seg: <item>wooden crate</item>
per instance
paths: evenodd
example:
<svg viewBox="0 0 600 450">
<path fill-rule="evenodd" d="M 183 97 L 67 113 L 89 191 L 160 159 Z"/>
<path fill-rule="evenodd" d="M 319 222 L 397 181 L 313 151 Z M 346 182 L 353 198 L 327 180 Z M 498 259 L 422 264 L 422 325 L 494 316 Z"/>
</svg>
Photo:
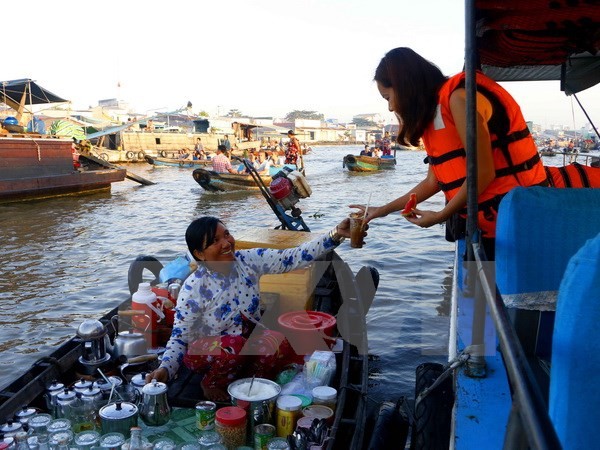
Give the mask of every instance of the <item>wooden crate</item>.
<svg viewBox="0 0 600 450">
<path fill-rule="evenodd" d="M 278 311 L 281 313 L 294 310 L 306 309 L 312 302 L 314 291 L 314 268 L 311 264 L 308 268 L 299 269 L 282 274 L 273 274 L 263 275 L 260 280 L 260 287 L 261 293 L 275 293 L 279 295 Z M 269 248 L 282 249 L 294 247 L 313 239 L 315 235 L 305 232 L 257 228 L 246 231 L 237 237 L 236 244 L 236 249 L 263 248 Z"/>
</svg>

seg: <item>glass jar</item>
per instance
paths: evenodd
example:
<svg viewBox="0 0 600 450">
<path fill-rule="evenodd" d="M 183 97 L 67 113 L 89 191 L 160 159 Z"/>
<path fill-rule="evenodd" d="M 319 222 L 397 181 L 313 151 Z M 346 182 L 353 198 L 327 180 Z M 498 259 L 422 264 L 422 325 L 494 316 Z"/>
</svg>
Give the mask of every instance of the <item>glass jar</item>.
<svg viewBox="0 0 600 450">
<path fill-rule="evenodd" d="M 99 445 L 104 449 L 115 450 L 120 450 L 122 445 L 125 443 L 125 437 L 122 433 L 116 432 L 110 432 L 112 433 L 107 433 L 101 436 Z"/>
<path fill-rule="evenodd" d="M 50 414 L 42 413 L 38 413 L 29 418 L 28 424 L 31 431 L 33 435 L 47 434 L 47 425 L 52 421 L 52 417 Z"/>
<path fill-rule="evenodd" d="M 312 389 L 313 404 L 326 406 L 330 408 L 335 412 L 336 405 L 337 399 L 337 391 L 335 388 L 328 386 L 318 386 Z"/>
<path fill-rule="evenodd" d="M 285 438 L 279 437 L 275 437 L 268 442 L 267 446 L 267 450 L 290 450 L 290 446 Z"/>
<path fill-rule="evenodd" d="M 245 445 L 246 441 L 246 437 L 247 415 L 245 410 L 236 406 L 231 406 L 229 407 L 224 407 L 217 410 L 215 416 L 215 430 L 222 436 L 224 445 L 228 448 L 233 448 Z"/>
<path fill-rule="evenodd" d="M 166 437 L 162 437 L 154 441 L 154 449 L 157 450 L 175 450 L 177 446 L 176 446 L 175 442 L 171 439 Z"/>
<path fill-rule="evenodd" d="M 207 431 L 202 433 L 202 435 L 198 438 L 198 442 L 200 446 L 200 448 L 204 449 L 208 449 L 217 444 L 223 443 L 222 436 L 218 432 L 214 431 Z"/>
<path fill-rule="evenodd" d="M 80 450 L 89 450 L 93 447 L 98 445 L 100 440 L 100 433 L 93 431 L 83 431 L 76 434 L 74 438 L 74 442 Z"/>
</svg>

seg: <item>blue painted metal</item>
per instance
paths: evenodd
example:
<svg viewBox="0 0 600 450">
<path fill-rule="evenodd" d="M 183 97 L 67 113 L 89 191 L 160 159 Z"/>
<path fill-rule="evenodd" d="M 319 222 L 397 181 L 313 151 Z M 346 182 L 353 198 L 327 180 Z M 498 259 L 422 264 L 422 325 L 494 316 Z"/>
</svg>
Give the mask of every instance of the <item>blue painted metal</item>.
<svg viewBox="0 0 600 450">
<path fill-rule="evenodd" d="M 466 375 L 463 368 L 459 369 L 455 376 L 455 407 L 453 413 L 454 424 L 453 429 L 453 444 L 456 449 L 499 449 L 503 447 L 504 436 L 511 406 L 511 399 L 509 386 L 501 355 L 496 349 L 493 321 L 486 313 L 486 342 L 491 342 L 490 354 L 485 356 L 487 367 L 487 376 L 483 378 L 472 378 Z M 457 242 L 455 261 L 455 270 L 452 296 L 450 358 L 454 357 L 457 352 L 461 352 L 471 341 L 471 334 L 473 322 L 474 298 L 463 295 L 465 273 L 462 262 L 465 249 L 465 241 L 461 240 Z"/>
</svg>

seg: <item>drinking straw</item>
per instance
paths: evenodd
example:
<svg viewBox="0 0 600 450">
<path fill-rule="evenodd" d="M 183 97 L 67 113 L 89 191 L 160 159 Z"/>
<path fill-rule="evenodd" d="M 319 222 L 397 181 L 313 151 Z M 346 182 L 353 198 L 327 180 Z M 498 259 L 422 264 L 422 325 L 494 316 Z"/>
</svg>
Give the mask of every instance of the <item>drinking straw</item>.
<svg viewBox="0 0 600 450">
<path fill-rule="evenodd" d="M 364 223 L 364 221 L 366 217 L 370 203 L 372 194 L 372 191 L 369 195 L 367 203 L 365 208 L 364 213 L 364 214 L 362 219 Z"/>
</svg>

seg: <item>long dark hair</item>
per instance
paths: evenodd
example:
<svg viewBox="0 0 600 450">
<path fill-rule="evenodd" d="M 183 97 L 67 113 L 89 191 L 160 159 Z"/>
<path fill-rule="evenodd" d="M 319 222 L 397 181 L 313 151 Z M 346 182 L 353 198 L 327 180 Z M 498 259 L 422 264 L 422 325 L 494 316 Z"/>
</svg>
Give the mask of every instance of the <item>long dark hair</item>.
<svg viewBox="0 0 600 450">
<path fill-rule="evenodd" d="M 196 258 L 194 254 L 194 250 L 202 251 L 204 250 L 213 243 L 215 236 L 217 227 L 219 223 L 224 224 L 221 220 L 215 217 L 209 216 L 204 216 L 191 222 L 186 231 L 185 237 L 189 252 Z"/>
<path fill-rule="evenodd" d="M 418 146 L 419 141 L 427 127 L 434 119 L 438 102 L 438 91 L 447 78 L 436 65 L 427 60 L 408 47 L 399 47 L 388 52 L 382 59 L 376 69 L 374 80 L 386 88 L 393 88 L 395 105 L 399 111 L 395 111 L 401 118 L 397 140 L 400 144 Z"/>
</svg>

